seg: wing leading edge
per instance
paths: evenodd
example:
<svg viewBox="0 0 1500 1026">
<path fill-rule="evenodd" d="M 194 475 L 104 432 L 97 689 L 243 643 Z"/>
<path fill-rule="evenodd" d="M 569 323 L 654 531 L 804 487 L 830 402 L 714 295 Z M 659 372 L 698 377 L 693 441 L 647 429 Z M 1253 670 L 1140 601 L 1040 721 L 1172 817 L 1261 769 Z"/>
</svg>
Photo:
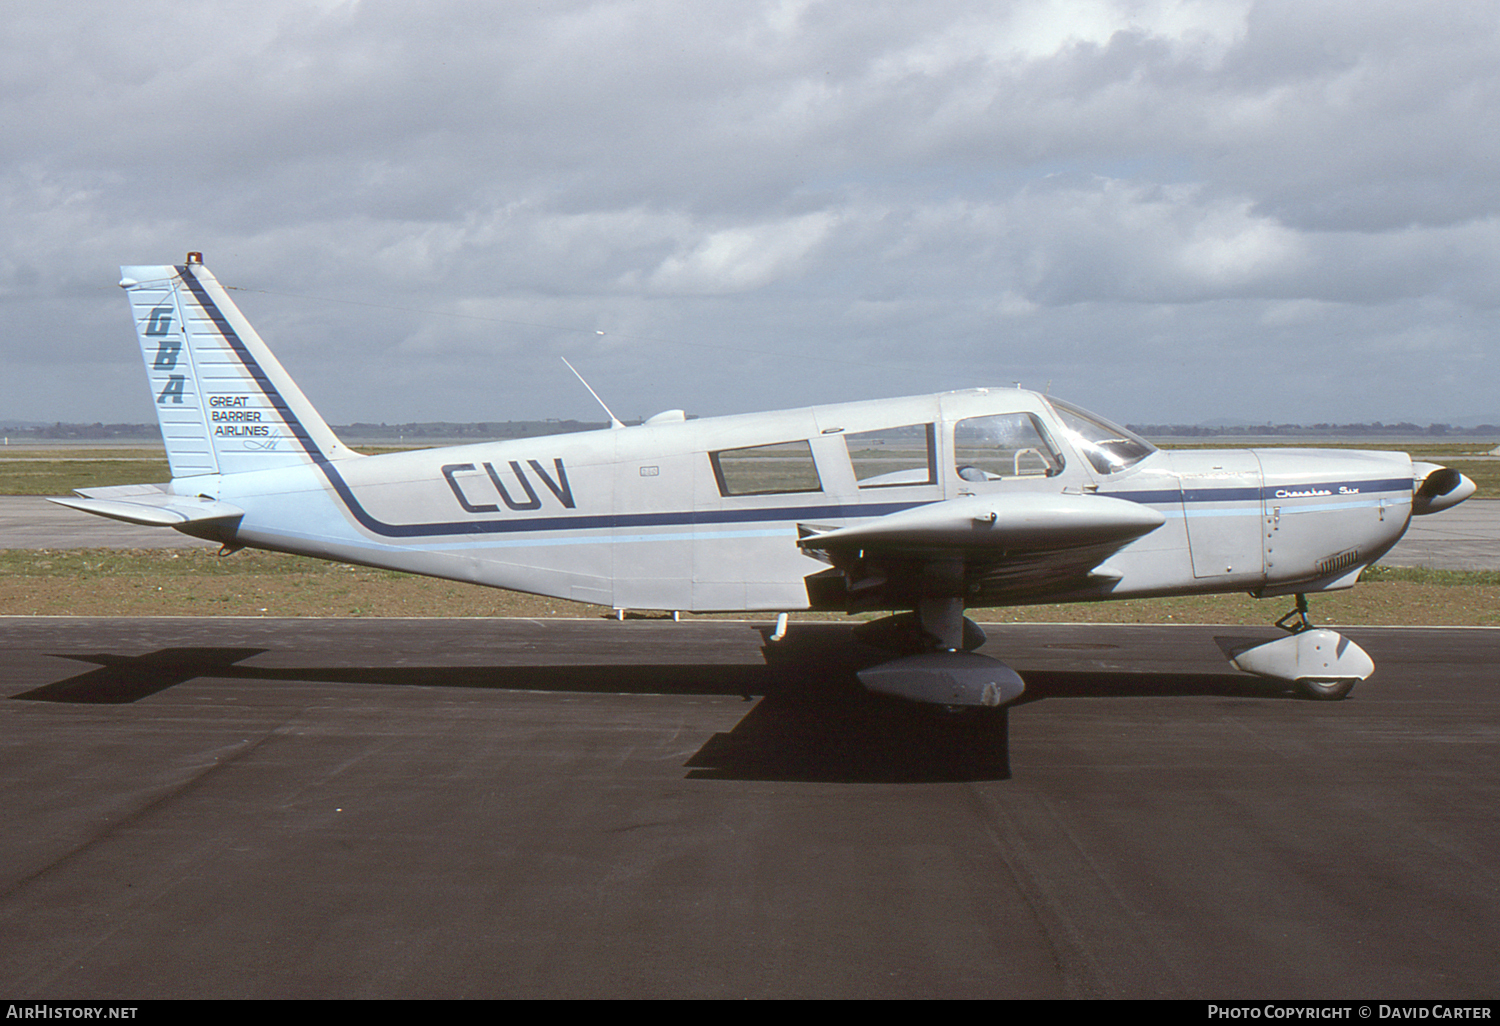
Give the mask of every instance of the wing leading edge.
<svg viewBox="0 0 1500 1026">
<path fill-rule="evenodd" d="M 799 547 L 835 567 L 807 580 L 815 605 L 854 612 L 914 605 L 934 596 L 960 597 L 969 604 L 1000 603 L 1077 586 L 1113 553 L 1164 524 L 1167 518 L 1159 511 L 1139 503 L 1093 494 L 1025 494 L 963 497 L 904 510 L 847 527 L 831 529 L 799 524 Z"/>
<path fill-rule="evenodd" d="M 849 527 L 821 531 L 806 524 L 799 545 L 805 549 L 875 548 L 906 553 L 957 550 L 987 557 L 1002 553 L 1081 548 L 1114 542 L 1123 544 L 1160 527 L 1166 520 L 1161 512 L 1134 502 L 1097 495 L 1023 494 L 1008 496 L 968 496 L 900 511 Z"/>
</svg>

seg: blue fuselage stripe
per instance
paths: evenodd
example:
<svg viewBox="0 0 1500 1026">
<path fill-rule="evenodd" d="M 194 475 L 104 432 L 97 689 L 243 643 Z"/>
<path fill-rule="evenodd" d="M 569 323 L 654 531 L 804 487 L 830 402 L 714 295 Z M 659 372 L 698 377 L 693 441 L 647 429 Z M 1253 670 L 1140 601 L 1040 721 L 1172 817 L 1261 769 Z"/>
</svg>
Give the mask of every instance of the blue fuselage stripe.
<svg viewBox="0 0 1500 1026">
<path fill-rule="evenodd" d="M 1237 502 L 1272 503 L 1314 498 L 1331 498 L 1351 500 L 1387 493 L 1410 493 L 1413 481 L 1408 478 L 1394 479 L 1350 480 L 1255 487 L 1160 489 L 1144 491 L 1099 492 L 1110 497 L 1149 505 L 1182 503 L 1193 504 Z"/>
</svg>

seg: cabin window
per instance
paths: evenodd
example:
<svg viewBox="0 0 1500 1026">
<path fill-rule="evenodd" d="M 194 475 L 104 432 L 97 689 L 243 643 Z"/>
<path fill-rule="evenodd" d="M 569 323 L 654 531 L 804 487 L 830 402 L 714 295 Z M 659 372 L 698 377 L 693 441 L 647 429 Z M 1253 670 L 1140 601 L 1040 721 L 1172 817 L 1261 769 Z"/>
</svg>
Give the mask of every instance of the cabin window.
<svg viewBox="0 0 1500 1026">
<path fill-rule="evenodd" d="M 1023 477 L 1050 477 L 1063 469 L 1063 460 L 1055 448 L 1047 439 L 1041 423 L 1035 415 L 1028 413 L 1011 413 L 964 419 L 957 423 L 954 436 L 956 472 L 961 479 L 974 482 Z"/>
<path fill-rule="evenodd" d="M 822 486 L 808 441 L 798 441 L 717 451 L 709 454 L 721 495 L 738 496 L 822 491 Z"/>
<path fill-rule="evenodd" d="M 918 424 L 845 434 L 845 440 L 856 480 L 860 488 L 930 485 L 936 483 L 935 431 L 933 424 Z"/>
<path fill-rule="evenodd" d="M 1105 475 L 1117 472 L 1135 464 L 1157 450 L 1150 443 L 1131 432 L 1069 403 L 1054 399 L 1051 403 L 1073 444 L 1098 474 Z"/>
</svg>

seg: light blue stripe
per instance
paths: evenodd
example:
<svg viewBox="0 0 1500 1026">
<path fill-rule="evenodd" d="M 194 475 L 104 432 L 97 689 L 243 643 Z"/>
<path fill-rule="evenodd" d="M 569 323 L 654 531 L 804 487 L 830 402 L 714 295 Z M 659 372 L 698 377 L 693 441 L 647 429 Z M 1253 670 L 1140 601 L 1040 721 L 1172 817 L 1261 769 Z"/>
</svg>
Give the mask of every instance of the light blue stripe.
<svg viewBox="0 0 1500 1026">
<path fill-rule="evenodd" d="M 1276 506 L 1277 502 L 1285 503 L 1293 500 L 1273 500 L 1267 499 L 1268 508 L 1274 507 L 1279 508 L 1282 516 L 1302 513 L 1321 512 L 1355 508 L 1376 508 L 1382 505 L 1381 500 L 1374 500 L 1354 502 L 1339 502 L 1326 504 L 1289 506 L 1285 505 Z M 1392 501 L 1387 501 L 1384 507 L 1388 509 L 1396 509 L 1405 504 Z"/>
<path fill-rule="evenodd" d="M 1195 508 L 1185 511 L 1170 504 L 1151 504 L 1151 508 L 1155 509 L 1169 519 L 1225 517 L 1270 515 L 1272 508 L 1279 508 L 1281 516 L 1364 508 L 1379 508 L 1383 504 L 1387 510 L 1399 510 L 1405 502 L 1375 499 L 1356 501 L 1343 501 L 1314 505 L 1291 505 L 1292 499 L 1279 501 L 1267 500 L 1265 508 L 1259 504 L 1219 509 L 1207 509 Z"/>
</svg>

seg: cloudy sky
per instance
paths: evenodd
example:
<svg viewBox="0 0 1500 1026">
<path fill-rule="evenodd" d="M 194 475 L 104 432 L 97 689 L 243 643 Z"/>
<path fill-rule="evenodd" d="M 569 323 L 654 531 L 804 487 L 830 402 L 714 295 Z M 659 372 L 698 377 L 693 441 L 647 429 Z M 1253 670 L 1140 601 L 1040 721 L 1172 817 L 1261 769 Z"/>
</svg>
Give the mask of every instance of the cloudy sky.
<svg viewBox="0 0 1500 1026">
<path fill-rule="evenodd" d="M 150 421 L 153 415 L 118 279 L 118 264 L 173 263 L 197 249 L 330 422 L 600 417 L 558 356 L 569 358 L 623 418 L 679 406 L 706 415 L 1017 382 L 1056 393 L 1120 421 L 1500 421 L 1500 4 L 1378 0 L 561 0 L 535 3 L 428 0 L 8 1 L 0 41 L 0 420 Z"/>
</svg>

